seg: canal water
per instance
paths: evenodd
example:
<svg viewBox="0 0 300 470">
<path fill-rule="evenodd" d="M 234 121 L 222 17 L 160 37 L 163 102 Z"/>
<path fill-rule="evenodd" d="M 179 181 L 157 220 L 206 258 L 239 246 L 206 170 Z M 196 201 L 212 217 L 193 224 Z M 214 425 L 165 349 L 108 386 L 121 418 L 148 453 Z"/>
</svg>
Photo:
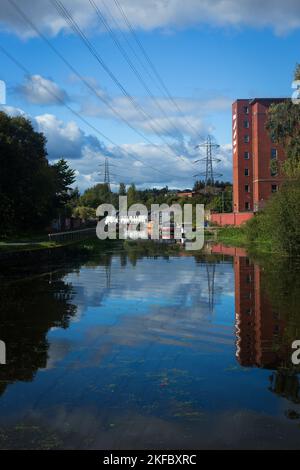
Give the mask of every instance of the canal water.
<svg viewBox="0 0 300 470">
<path fill-rule="evenodd" d="M 145 250 L 119 247 L 92 254 L 51 265 L 39 266 L 38 273 L 22 268 L 6 270 L 1 279 L 0 338 L 6 345 L 6 365 L 0 365 L 0 448 L 71 449 L 179 449 L 300 448 L 300 400 L 298 368 L 291 363 L 292 341 L 300 339 L 299 284 L 300 265 L 288 259 L 254 260 L 242 250 L 217 246 L 198 254 L 168 250 L 154 254 Z"/>
</svg>

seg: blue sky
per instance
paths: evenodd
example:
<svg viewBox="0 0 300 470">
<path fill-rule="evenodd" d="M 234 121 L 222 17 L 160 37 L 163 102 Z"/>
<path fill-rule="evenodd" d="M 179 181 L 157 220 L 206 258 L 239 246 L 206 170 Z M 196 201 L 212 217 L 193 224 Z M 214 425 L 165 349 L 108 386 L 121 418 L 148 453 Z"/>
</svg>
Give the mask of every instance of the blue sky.
<svg viewBox="0 0 300 470">
<path fill-rule="evenodd" d="M 133 37 L 127 29 L 120 11 L 114 1 L 94 0 L 99 9 L 106 18 L 155 100 L 150 99 L 145 89 L 122 56 L 108 33 L 104 31 L 95 10 L 88 0 L 62 0 L 63 5 L 67 8 L 103 60 L 133 99 L 136 107 L 126 98 L 84 45 L 78 36 L 73 33 L 49 0 L 28 0 L 26 8 L 21 0 L 13 0 L 90 85 L 94 91 L 109 103 L 110 109 L 85 86 L 19 15 L 8 0 L 2 0 L 0 16 L 0 44 L 30 72 L 26 75 L 0 51 L 0 78 L 7 84 L 7 100 L 2 109 L 13 114 L 24 113 L 31 118 L 35 127 L 47 135 L 49 158 L 53 160 L 63 155 L 77 171 L 77 182 L 81 190 L 102 180 L 98 166 L 107 156 L 116 163 L 114 180 L 146 186 L 192 187 L 195 175 L 199 169 L 192 162 L 199 157 L 194 148 L 208 133 L 212 134 L 220 145 L 218 171 L 223 174 L 223 179 L 231 179 L 231 103 L 237 98 L 292 96 L 291 84 L 294 67 L 299 58 L 300 28 L 300 6 L 298 1 L 283 2 L 275 0 L 265 2 L 225 0 L 187 0 L 183 2 L 176 0 L 119 0 L 137 35 L 167 87 L 177 106 L 164 96 Z M 106 135 L 114 144 L 104 139 L 95 129 Z M 74 109 L 85 121 L 74 115 L 68 107 Z M 132 52 L 126 40 L 130 42 L 140 60 Z M 120 116 L 129 122 L 135 131 L 121 120 Z M 117 26 L 112 20 L 109 12 L 118 21 Z"/>
</svg>

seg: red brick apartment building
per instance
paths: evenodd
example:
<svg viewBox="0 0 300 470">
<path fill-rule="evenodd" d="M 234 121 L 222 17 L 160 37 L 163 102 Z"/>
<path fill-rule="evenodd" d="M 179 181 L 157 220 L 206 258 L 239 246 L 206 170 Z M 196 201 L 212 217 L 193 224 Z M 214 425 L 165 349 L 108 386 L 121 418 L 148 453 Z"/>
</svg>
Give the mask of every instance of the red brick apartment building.
<svg viewBox="0 0 300 470">
<path fill-rule="evenodd" d="M 276 160 L 279 162 L 283 161 L 285 157 L 282 147 L 272 142 L 265 127 L 268 109 L 272 103 L 279 103 L 285 100 L 284 98 L 258 98 L 250 100 L 248 99 L 239 99 L 234 102 L 232 106 L 232 131 L 233 153 L 233 209 L 234 213 L 246 212 L 255 212 L 263 207 L 266 201 L 272 193 L 277 191 L 283 179 L 271 168 L 271 161 Z"/>
</svg>

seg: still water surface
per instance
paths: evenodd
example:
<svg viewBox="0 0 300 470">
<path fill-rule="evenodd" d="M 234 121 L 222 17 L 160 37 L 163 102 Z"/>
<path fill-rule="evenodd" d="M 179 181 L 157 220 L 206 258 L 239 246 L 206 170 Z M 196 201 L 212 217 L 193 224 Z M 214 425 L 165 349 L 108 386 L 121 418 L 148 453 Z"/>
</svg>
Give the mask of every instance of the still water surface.
<svg viewBox="0 0 300 470">
<path fill-rule="evenodd" d="M 291 341 L 300 338 L 300 319 L 298 313 L 299 285 L 299 263 L 286 268 L 287 260 L 264 265 L 253 262 L 239 250 L 227 250 L 217 246 L 212 254 L 150 256 L 146 253 L 118 249 L 53 266 L 43 266 L 38 274 L 26 273 L 21 270 L 8 270 L 1 280 L 0 338 L 7 344 L 7 365 L 0 365 L 0 448 L 46 448 L 141 449 L 168 448 L 172 449 L 239 448 L 300 448 L 300 397 L 297 370 L 291 364 Z"/>
</svg>

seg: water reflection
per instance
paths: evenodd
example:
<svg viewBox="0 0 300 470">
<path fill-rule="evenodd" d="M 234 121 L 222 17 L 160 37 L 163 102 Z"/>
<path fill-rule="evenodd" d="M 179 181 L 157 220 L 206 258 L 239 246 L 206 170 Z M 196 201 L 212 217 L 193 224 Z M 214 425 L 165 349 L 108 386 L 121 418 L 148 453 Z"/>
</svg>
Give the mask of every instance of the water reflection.
<svg viewBox="0 0 300 470">
<path fill-rule="evenodd" d="M 76 314 L 76 306 L 72 302 L 73 293 L 71 285 L 63 281 L 64 273 L 51 273 L 21 282 L 15 281 L 6 283 L 2 282 L 0 286 L 1 309 L 0 314 L 1 338 L 6 344 L 7 365 L 0 368 L 0 395 L 4 392 L 8 384 L 17 381 L 32 381 L 37 370 L 47 366 L 47 353 L 49 345 L 47 335 L 50 329 L 54 327 L 66 329 L 69 325 L 70 318 Z"/>
<path fill-rule="evenodd" d="M 19 279 L 14 272 L 7 272 L 1 283 L 0 339 L 7 343 L 7 367 L 0 366 L 0 448 L 189 448 L 298 447 L 300 414 L 298 370 L 291 363 L 291 344 L 300 331 L 300 320 L 297 308 L 299 293 L 299 266 L 287 260 L 251 260 L 243 250 L 220 246 L 209 247 L 199 254 L 153 249 L 152 245 L 126 245 L 126 250 L 119 248 L 73 261 L 68 261 L 56 268 L 49 266 L 33 276 L 28 274 Z"/>
<path fill-rule="evenodd" d="M 217 245 L 212 248 L 213 253 L 222 253 L 231 254 L 234 259 L 235 287 L 236 347 L 236 355 L 240 365 L 248 367 L 257 367 L 274 370 L 269 379 L 270 383 L 269 390 L 295 403 L 300 403 L 300 388 L 298 375 L 300 368 L 292 364 L 291 357 L 293 351 L 291 347 L 292 342 L 300 337 L 300 314 L 298 303 L 300 293 L 299 270 L 299 260 L 293 260 L 286 258 L 263 259 L 260 265 L 250 260 L 245 250 L 225 247 L 221 245 Z"/>
</svg>

